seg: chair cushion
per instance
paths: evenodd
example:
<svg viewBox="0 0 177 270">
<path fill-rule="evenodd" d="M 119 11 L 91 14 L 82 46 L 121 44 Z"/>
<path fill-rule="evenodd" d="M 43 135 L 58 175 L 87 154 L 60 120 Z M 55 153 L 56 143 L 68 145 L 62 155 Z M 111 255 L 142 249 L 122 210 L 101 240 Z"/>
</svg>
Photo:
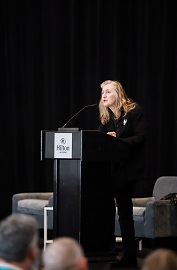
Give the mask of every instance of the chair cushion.
<svg viewBox="0 0 177 270">
<path fill-rule="evenodd" d="M 155 201 L 155 197 L 146 197 L 144 198 L 134 198 L 132 199 L 133 205 L 133 206 L 138 207 L 145 207 L 147 203 L 151 201 Z"/>
<path fill-rule="evenodd" d="M 40 215 L 44 215 L 44 207 L 48 206 L 48 200 L 34 199 L 24 199 L 19 201 L 18 202 L 18 211 L 21 213 L 25 214 Z"/>
</svg>

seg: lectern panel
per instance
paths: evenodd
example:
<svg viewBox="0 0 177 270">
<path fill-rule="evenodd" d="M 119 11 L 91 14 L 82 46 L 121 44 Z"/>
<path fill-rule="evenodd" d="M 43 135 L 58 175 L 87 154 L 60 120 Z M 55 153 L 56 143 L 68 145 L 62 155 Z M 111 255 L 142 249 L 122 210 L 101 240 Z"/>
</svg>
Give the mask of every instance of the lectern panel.
<svg viewBox="0 0 177 270">
<path fill-rule="evenodd" d="M 127 159 L 129 154 L 128 149 L 128 145 L 124 142 L 98 131 L 71 131 L 72 136 L 72 154 L 71 158 L 54 158 L 55 138 L 55 133 L 62 132 L 62 139 L 66 138 L 63 129 L 60 131 L 42 131 L 41 142 L 41 155 L 43 159 L 54 159 L 54 179 L 53 183 L 54 189 L 54 213 L 53 217 L 54 231 L 54 237 L 63 236 L 71 236 L 78 240 L 83 246 L 86 253 L 93 254 L 100 254 L 100 252 L 109 252 L 114 244 L 114 234 L 115 208 L 114 199 L 110 182 L 112 161 L 121 161 Z M 67 130 L 66 133 L 71 132 Z"/>
</svg>

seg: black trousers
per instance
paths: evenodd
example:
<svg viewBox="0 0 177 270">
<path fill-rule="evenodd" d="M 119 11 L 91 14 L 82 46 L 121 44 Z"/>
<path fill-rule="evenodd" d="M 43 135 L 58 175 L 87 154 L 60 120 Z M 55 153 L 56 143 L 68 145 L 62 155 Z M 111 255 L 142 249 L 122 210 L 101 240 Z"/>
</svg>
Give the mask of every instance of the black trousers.
<svg viewBox="0 0 177 270">
<path fill-rule="evenodd" d="M 127 258 L 135 258 L 137 255 L 137 249 L 135 239 L 135 234 L 133 216 L 133 206 L 131 197 L 132 195 L 130 191 L 129 192 L 127 187 L 126 191 L 123 190 L 119 192 L 116 192 L 115 196 L 118 209 L 120 227 L 121 231 L 122 241 L 123 251 L 123 255 Z"/>
</svg>

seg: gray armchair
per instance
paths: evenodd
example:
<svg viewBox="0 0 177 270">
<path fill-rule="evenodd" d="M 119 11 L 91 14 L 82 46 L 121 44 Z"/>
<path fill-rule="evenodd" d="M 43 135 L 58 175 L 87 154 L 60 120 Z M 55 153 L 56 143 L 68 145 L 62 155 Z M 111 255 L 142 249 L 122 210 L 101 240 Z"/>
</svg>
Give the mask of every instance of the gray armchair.
<svg viewBox="0 0 177 270">
<path fill-rule="evenodd" d="M 157 179 L 154 186 L 153 190 L 152 197 L 146 198 L 136 198 L 132 199 L 133 203 L 133 215 L 135 227 L 135 237 L 138 238 L 153 238 L 151 239 L 162 237 L 177 237 L 177 204 L 172 203 L 170 200 L 160 200 L 161 198 L 170 193 L 177 193 L 177 176 L 162 176 Z M 116 212 L 115 223 L 115 236 L 121 236 L 118 214 Z"/>
<path fill-rule="evenodd" d="M 12 198 L 12 212 L 15 213 L 20 213 L 30 215 L 35 217 L 38 222 L 39 226 L 39 229 L 44 229 L 44 207 L 49 206 L 53 207 L 53 193 L 51 192 L 40 192 L 36 193 L 22 193 L 14 194 Z M 48 230 L 53 228 L 53 214 L 51 211 L 48 213 L 47 226 Z"/>
<path fill-rule="evenodd" d="M 135 226 L 135 237 L 138 238 L 152 238 L 152 239 L 160 237 L 177 237 L 177 204 L 172 204 L 170 200 L 160 200 L 161 198 L 170 193 L 177 192 L 177 176 L 164 176 L 158 178 L 154 186 L 153 190 L 152 197 L 144 198 L 133 198 L 133 215 Z M 39 224 L 39 229 L 44 229 L 44 207 L 48 206 L 53 208 L 53 192 L 47 193 L 24 193 L 14 194 L 12 200 L 12 211 L 14 212 L 26 214 L 34 216 L 37 220 Z M 115 219 L 115 237 L 121 237 L 118 214 L 116 212 Z M 49 211 L 47 221 L 47 229 L 53 229 L 53 211 Z"/>
</svg>

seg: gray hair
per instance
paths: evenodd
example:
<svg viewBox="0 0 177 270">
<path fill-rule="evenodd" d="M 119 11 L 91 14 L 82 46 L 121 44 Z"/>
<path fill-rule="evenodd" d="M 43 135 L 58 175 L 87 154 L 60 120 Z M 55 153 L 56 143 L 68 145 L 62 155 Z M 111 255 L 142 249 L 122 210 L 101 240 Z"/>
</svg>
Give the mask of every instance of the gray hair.
<svg viewBox="0 0 177 270">
<path fill-rule="evenodd" d="M 85 258 L 84 252 L 82 247 L 77 240 L 74 239 L 69 237 L 59 237 L 54 240 L 54 242 L 48 245 L 45 252 L 43 254 L 43 262 L 46 270 L 63 270 L 68 269 L 66 270 L 75 269 L 79 269 L 79 264 L 82 259 Z"/>
<path fill-rule="evenodd" d="M 29 249 L 32 246 L 37 246 L 39 237 L 38 233 L 38 225 L 36 220 L 31 216 L 15 213 L 10 215 L 0 222 L 0 258 L 6 261 L 7 262 L 19 262 L 23 261 L 26 257 Z"/>
</svg>

